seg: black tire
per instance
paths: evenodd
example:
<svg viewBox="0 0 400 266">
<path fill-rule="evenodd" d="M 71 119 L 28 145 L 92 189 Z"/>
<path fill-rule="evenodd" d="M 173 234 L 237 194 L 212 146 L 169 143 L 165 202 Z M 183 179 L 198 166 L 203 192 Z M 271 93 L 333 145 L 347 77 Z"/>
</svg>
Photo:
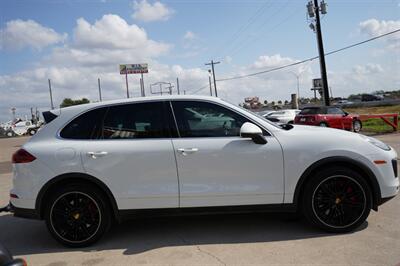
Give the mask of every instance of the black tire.
<svg viewBox="0 0 400 266">
<path fill-rule="evenodd" d="M 322 122 L 318 125 L 321 127 L 329 127 L 327 123 L 326 122 Z"/>
<path fill-rule="evenodd" d="M 362 127 L 362 122 L 359 120 L 357 119 L 353 121 L 352 126 L 353 131 L 357 133 L 361 131 Z"/>
<path fill-rule="evenodd" d="M 339 233 L 344 233 L 352 231 L 360 226 L 367 218 L 370 212 L 372 204 L 372 195 L 370 187 L 360 174 L 350 169 L 341 167 L 339 168 L 329 168 L 318 172 L 307 182 L 304 188 L 302 201 L 303 213 L 309 222 L 318 227 L 328 232 Z"/>
<path fill-rule="evenodd" d="M 294 124 L 294 121 L 289 121 L 288 124 Z"/>
<path fill-rule="evenodd" d="M 111 209 L 102 191 L 84 184 L 74 183 L 61 188 L 52 194 L 46 207 L 45 216 L 46 225 L 52 236 L 59 242 L 66 246 L 73 247 L 86 247 L 98 241 L 109 229 L 112 221 Z"/>
<path fill-rule="evenodd" d="M 15 135 L 15 134 L 12 130 L 8 130 L 7 132 L 6 130 L 6 136 L 9 137 L 14 137 Z"/>
</svg>

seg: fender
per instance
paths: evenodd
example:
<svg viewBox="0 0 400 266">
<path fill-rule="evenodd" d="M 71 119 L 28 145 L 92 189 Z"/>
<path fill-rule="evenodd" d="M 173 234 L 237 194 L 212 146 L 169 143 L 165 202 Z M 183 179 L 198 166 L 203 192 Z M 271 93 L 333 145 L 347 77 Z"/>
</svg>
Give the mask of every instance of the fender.
<svg viewBox="0 0 400 266">
<path fill-rule="evenodd" d="M 48 181 L 41 189 L 38 194 L 36 201 L 35 208 L 38 214 L 41 219 L 43 218 L 43 214 L 42 205 L 44 197 L 46 193 L 54 184 L 65 181 L 69 179 L 80 180 L 90 182 L 96 184 L 106 195 L 111 205 L 113 213 L 115 217 L 119 222 L 119 213 L 116 201 L 111 191 L 102 181 L 97 178 L 87 174 L 83 173 L 67 173 L 55 177 Z"/>
<path fill-rule="evenodd" d="M 308 178 L 312 176 L 313 172 L 326 165 L 331 165 L 332 163 L 339 164 L 343 164 L 347 166 L 350 166 L 354 168 L 359 172 L 361 171 L 366 178 L 367 182 L 371 185 L 371 189 L 373 194 L 373 209 L 377 210 L 379 205 L 381 204 L 381 193 L 380 188 L 375 175 L 373 173 L 367 166 L 360 162 L 356 160 L 347 157 L 341 156 L 331 156 L 333 157 L 328 157 L 320 160 L 314 163 L 306 169 L 300 178 L 296 186 L 294 196 L 293 202 L 297 208 L 300 203 L 301 192 L 303 186 L 306 182 Z"/>
</svg>

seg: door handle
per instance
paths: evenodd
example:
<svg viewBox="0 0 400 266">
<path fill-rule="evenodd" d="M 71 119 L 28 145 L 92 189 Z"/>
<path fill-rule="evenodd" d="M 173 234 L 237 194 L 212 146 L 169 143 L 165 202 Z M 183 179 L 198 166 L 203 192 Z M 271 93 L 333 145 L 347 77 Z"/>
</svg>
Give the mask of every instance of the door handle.
<svg viewBox="0 0 400 266">
<path fill-rule="evenodd" d="M 87 155 L 94 159 L 96 159 L 96 158 L 105 156 L 109 153 L 105 151 L 100 151 L 98 152 L 87 152 Z"/>
<path fill-rule="evenodd" d="M 179 147 L 178 152 L 181 154 L 185 156 L 185 155 L 192 154 L 198 151 L 200 149 L 196 148 L 180 148 Z"/>
</svg>

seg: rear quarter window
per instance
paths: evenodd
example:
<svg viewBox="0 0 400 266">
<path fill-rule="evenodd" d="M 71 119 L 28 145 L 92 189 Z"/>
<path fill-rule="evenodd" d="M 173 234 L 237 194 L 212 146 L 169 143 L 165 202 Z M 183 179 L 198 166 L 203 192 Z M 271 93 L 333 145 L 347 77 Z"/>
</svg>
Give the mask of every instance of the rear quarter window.
<svg viewBox="0 0 400 266">
<path fill-rule="evenodd" d="M 101 135 L 101 124 L 107 109 L 106 107 L 104 108 L 100 108 L 89 111 L 73 119 L 68 125 L 64 127 L 60 133 L 60 137 L 67 139 L 98 139 Z"/>
</svg>

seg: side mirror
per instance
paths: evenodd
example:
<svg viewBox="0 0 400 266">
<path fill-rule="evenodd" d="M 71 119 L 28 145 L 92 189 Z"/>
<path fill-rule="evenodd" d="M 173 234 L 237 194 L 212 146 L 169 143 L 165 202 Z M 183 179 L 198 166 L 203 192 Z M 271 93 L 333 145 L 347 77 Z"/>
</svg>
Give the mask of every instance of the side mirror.
<svg viewBox="0 0 400 266">
<path fill-rule="evenodd" d="M 246 122 L 241 126 L 240 131 L 240 136 L 243 138 L 250 138 L 257 144 L 266 144 L 267 142 L 266 138 L 263 136 L 263 132 L 262 131 L 258 126 L 248 122 Z"/>
<path fill-rule="evenodd" d="M 345 111 L 343 116 L 345 117 L 349 115 L 350 114 L 346 112 Z"/>
</svg>

